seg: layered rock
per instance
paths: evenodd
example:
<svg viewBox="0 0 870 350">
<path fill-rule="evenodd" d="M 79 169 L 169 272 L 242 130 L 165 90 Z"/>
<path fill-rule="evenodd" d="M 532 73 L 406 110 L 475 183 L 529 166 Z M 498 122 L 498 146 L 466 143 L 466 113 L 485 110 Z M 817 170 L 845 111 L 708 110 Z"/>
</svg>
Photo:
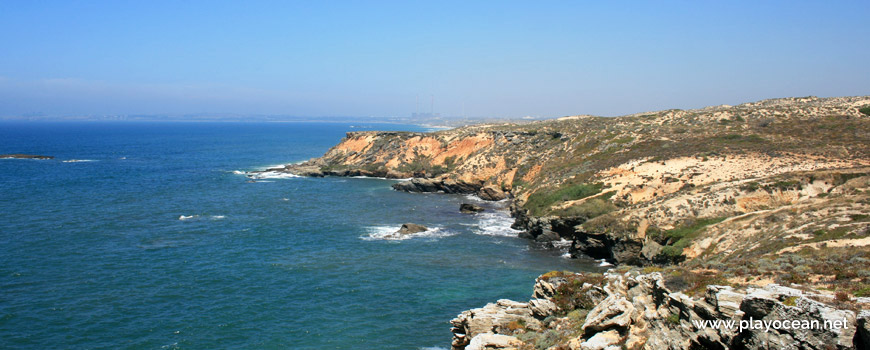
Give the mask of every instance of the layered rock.
<svg viewBox="0 0 870 350">
<path fill-rule="evenodd" d="M 866 339 L 870 312 L 857 313 L 851 309 L 835 305 L 834 296 L 798 290 L 773 284 L 762 288 L 737 289 L 725 286 L 708 285 L 704 296 L 694 298 L 668 289 L 660 273 L 643 274 L 627 273 L 623 274 L 605 274 L 599 284 L 583 288 L 601 293 L 591 293 L 594 307 L 589 310 L 562 310 L 556 308 L 553 299 L 570 290 L 559 286 L 572 281 L 572 276 L 554 279 L 543 276 L 537 279 L 532 300 L 527 303 L 502 300 L 484 307 L 463 312 L 453 320 L 453 350 L 467 349 L 479 336 L 489 340 L 493 333 L 510 338 L 500 338 L 518 348 L 534 346 L 535 334 L 548 334 L 551 345 L 569 349 L 783 349 L 864 349 L 870 346 Z M 850 307 L 867 307 L 870 300 L 865 298 Z M 576 318 L 577 311 L 584 311 L 586 317 Z M 806 325 L 819 327 L 802 330 Z M 713 322 L 723 323 L 715 328 Z M 826 324 L 840 326 L 825 328 Z"/>
</svg>

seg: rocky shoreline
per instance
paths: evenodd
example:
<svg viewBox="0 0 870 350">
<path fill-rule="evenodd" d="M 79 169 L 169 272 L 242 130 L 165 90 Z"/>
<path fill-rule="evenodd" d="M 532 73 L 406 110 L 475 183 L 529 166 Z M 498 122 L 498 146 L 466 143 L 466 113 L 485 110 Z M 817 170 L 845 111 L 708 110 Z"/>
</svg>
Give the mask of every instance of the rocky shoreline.
<svg viewBox="0 0 870 350">
<path fill-rule="evenodd" d="M 510 349 L 568 349 L 573 350 L 666 349 L 870 349 L 870 310 L 857 311 L 859 306 L 870 304 L 870 298 L 861 298 L 850 303 L 837 302 L 835 295 L 805 291 L 772 284 L 762 288 L 737 289 L 729 286 L 708 285 L 702 296 L 692 298 L 684 293 L 671 291 L 660 272 L 645 274 L 634 272 L 588 275 L 552 272 L 536 278 L 533 296 L 527 303 L 503 299 L 480 308 L 464 311 L 452 320 L 452 350 Z M 711 322 L 734 322 L 734 327 L 713 327 Z M 566 301 L 571 294 L 579 297 Z M 739 329 L 742 320 L 744 329 Z"/>
</svg>

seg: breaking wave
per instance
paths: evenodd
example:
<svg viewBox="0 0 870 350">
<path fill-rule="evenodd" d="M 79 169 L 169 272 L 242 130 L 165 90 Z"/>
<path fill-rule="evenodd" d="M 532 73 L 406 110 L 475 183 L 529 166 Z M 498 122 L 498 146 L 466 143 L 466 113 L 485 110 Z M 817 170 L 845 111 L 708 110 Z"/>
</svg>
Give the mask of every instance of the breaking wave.
<svg viewBox="0 0 870 350">
<path fill-rule="evenodd" d="M 423 232 L 408 234 L 398 234 L 397 231 L 401 227 L 385 225 L 366 227 L 367 234 L 359 238 L 365 240 L 404 240 L 416 238 L 440 238 L 452 236 L 458 233 L 454 231 L 445 230 L 439 227 L 433 227 Z"/>
<path fill-rule="evenodd" d="M 475 234 L 492 236 L 515 237 L 522 231 L 511 228 L 513 221 L 505 212 L 499 211 L 493 212 L 483 212 L 476 215 L 480 218 L 476 228 L 472 230 Z"/>
<path fill-rule="evenodd" d="M 183 221 L 194 220 L 202 218 L 202 216 L 200 215 L 195 214 L 193 215 L 180 215 L 178 219 L 178 220 Z M 224 215 L 211 215 L 207 217 L 212 220 L 219 220 L 224 219 L 227 217 Z"/>
<path fill-rule="evenodd" d="M 303 176 L 300 176 L 284 172 L 275 171 L 255 172 L 248 172 L 237 170 L 232 171 L 232 173 L 238 175 L 244 175 L 250 179 L 254 180 L 271 179 L 280 179 L 299 178 Z"/>
</svg>

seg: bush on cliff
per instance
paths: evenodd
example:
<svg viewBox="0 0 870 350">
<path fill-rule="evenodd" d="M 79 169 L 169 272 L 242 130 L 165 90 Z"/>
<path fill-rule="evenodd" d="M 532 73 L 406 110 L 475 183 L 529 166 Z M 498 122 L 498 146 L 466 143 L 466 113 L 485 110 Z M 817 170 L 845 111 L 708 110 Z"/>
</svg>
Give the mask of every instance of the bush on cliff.
<svg viewBox="0 0 870 350">
<path fill-rule="evenodd" d="M 658 263 L 679 263 L 685 259 L 682 253 L 684 249 L 690 245 L 695 238 L 697 238 L 706 227 L 723 221 L 725 217 L 718 217 L 716 218 L 704 218 L 691 220 L 679 227 L 663 232 L 659 238 L 661 243 L 665 244 L 660 255 L 655 258 Z"/>
<path fill-rule="evenodd" d="M 617 208 L 612 202 L 602 199 L 596 198 L 594 199 L 588 200 L 579 205 L 572 206 L 552 213 L 561 217 L 580 217 L 588 220 L 616 210 Z"/>
<path fill-rule="evenodd" d="M 573 310 L 580 309 L 588 310 L 593 308 L 596 303 L 596 295 L 601 293 L 594 288 L 604 282 L 604 276 L 601 274 L 589 273 L 591 274 L 574 274 L 563 277 L 567 280 L 558 286 L 553 301 L 560 310 L 566 314 Z"/>
<path fill-rule="evenodd" d="M 860 112 L 866 115 L 870 116 L 870 106 L 866 106 L 861 108 L 860 107 L 859 112 Z"/>
<path fill-rule="evenodd" d="M 596 194 L 600 192 L 603 186 L 599 183 L 581 183 L 579 184 L 567 185 L 554 190 L 545 189 L 541 189 L 530 195 L 524 206 L 533 216 L 540 216 L 545 214 L 552 205 L 558 202 L 582 199 Z"/>
</svg>

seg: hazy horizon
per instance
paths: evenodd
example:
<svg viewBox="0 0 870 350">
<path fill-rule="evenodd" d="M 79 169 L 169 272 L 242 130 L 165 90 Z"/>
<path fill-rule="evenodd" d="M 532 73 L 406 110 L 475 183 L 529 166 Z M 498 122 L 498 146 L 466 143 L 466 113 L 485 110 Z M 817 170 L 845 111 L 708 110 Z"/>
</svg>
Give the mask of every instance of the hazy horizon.
<svg viewBox="0 0 870 350">
<path fill-rule="evenodd" d="M 195 1 L 190 3 L 152 2 L 137 4 L 105 3 L 25 2 L 6 3 L 0 14 L 0 29 L 9 34 L 0 38 L 0 117 L 40 116 L 153 115 L 271 115 L 309 117 L 407 117 L 416 112 L 477 118 L 555 117 L 580 114 L 611 116 L 674 108 L 688 109 L 782 97 L 870 95 L 870 46 L 866 45 L 870 30 L 863 17 L 870 9 L 867 2 L 735 2 L 724 4 L 673 2 L 650 4 L 605 4 L 496 2 L 492 3 L 442 2 L 431 4 L 401 2 L 353 3 L 217 3 Z"/>
</svg>

